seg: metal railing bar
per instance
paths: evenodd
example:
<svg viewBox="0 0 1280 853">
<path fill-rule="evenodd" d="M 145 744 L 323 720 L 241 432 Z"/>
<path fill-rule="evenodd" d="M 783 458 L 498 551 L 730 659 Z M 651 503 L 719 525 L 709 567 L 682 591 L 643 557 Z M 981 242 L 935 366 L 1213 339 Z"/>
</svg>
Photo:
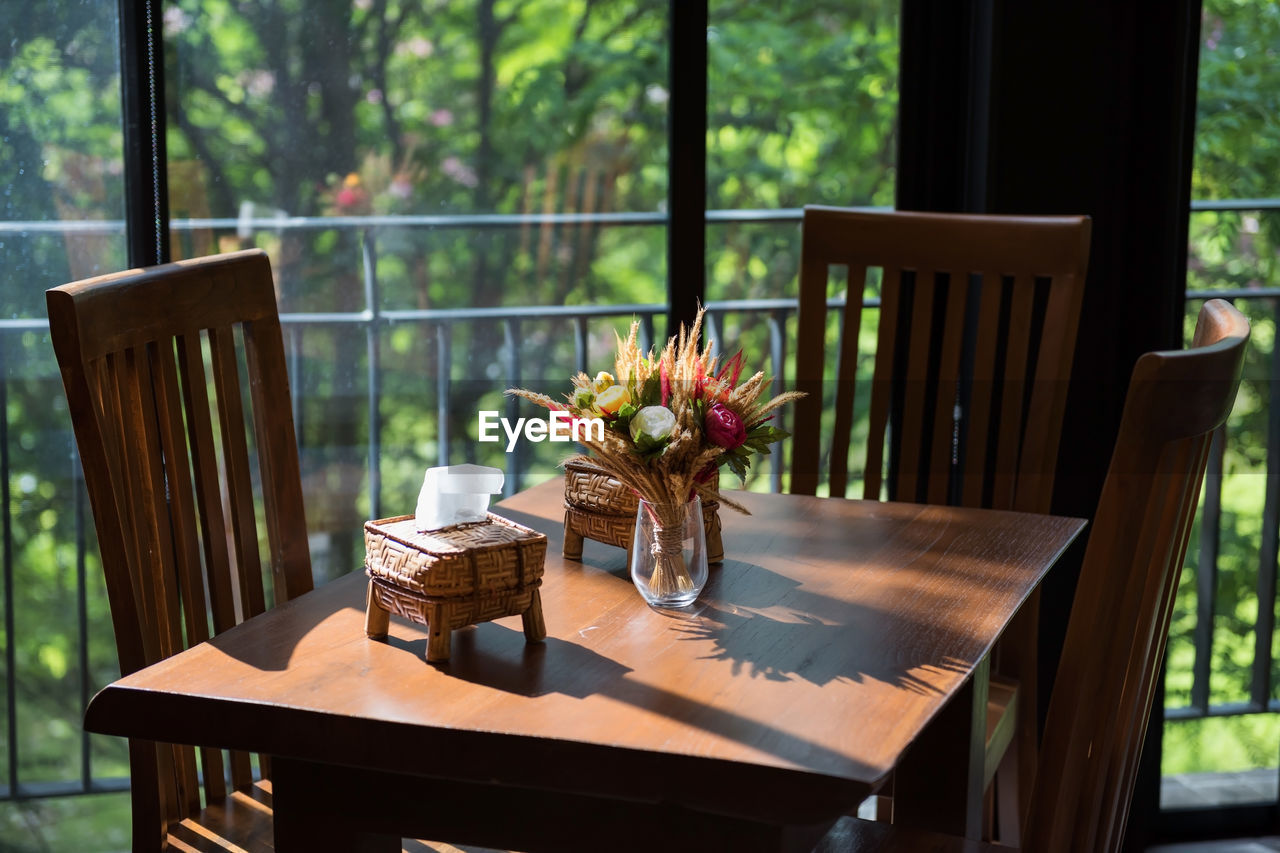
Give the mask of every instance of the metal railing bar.
<svg viewBox="0 0 1280 853">
<path fill-rule="evenodd" d="M 78 654 L 80 666 L 79 678 L 80 696 L 80 707 L 87 707 L 91 696 L 88 611 L 85 512 L 83 473 L 75 444 L 72 440 L 71 463 L 71 482 L 74 490 L 73 505 L 75 548 L 75 569 L 77 596 L 77 615 L 79 630 Z M 81 783 L 87 788 L 92 782 L 90 733 L 81 726 L 80 738 L 81 758 Z"/>
<path fill-rule="evenodd" d="M 1228 299 L 1252 299 L 1280 297 L 1280 288 L 1247 288 L 1188 290 L 1185 297 L 1188 302 L 1215 298 Z"/>
<path fill-rule="evenodd" d="M 439 229 L 513 227 L 544 224 L 647 225 L 665 225 L 668 219 L 666 213 L 649 211 L 605 213 L 471 214 L 383 215 L 357 216 L 212 217 L 175 219 L 170 222 L 171 231 L 183 231 L 200 229 L 277 231 L 324 230 L 339 228 L 376 228 L 395 227 Z M 25 221 L 0 221 L 0 233 L 125 233 L 125 223 L 121 220 L 31 220 Z"/>
<path fill-rule="evenodd" d="M 766 298 L 735 300 L 713 300 L 706 303 L 707 310 L 723 313 L 734 312 L 759 312 L 783 309 L 798 310 L 798 298 L 783 298 Z M 847 300 L 841 296 L 827 299 L 827 309 L 843 308 Z M 880 298 L 875 298 L 863 298 L 863 308 L 880 308 Z"/>
<path fill-rule="evenodd" d="M 471 214 L 398 214 L 355 216 L 201 217 L 172 219 L 169 226 L 176 231 L 200 229 L 313 230 L 335 228 L 471 228 L 518 227 L 526 225 L 593 224 L 598 225 L 667 225 L 669 215 L 661 211 L 618 211 L 614 212 L 580 213 L 575 212 L 510 214 L 489 213 Z M 0 233 L 125 233 L 125 220 L 0 220 Z M 800 222 L 803 215 L 803 208 L 729 209 L 706 210 L 706 223 L 749 223 L 770 224 Z M 1199 199 L 1190 202 L 1191 213 L 1280 210 L 1280 197 L 1267 198 Z M 892 210 L 892 206 L 863 206 L 867 210 Z"/>
<path fill-rule="evenodd" d="M 666 313 L 667 308 L 664 305 L 660 312 L 648 312 L 640 315 L 641 324 L 640 329 L 640 344 L 642 350 L 647 350 L 653 347 L 656 338 L 654 320 L 655 313 Z"/>
<path fill-rule="evenodd" d="M 10 791 L 20 791 L 18 768 L 19 758 L 16 685 L 16 646 L 15 639 L 16 611 L 14 599 L 14 564 L 13 560 L 10 440 L 8 410 L 7 351 L 5 343 L 0 343 L 0 505 L 0 535 L 4 535 L 1 551 L 3 565 L 5 645 L 8 755 L 7 777 Z"/>
<path fill-rule="evenodd" d="M 669 215 L 661 211 L 617 211 L 590 213 L 571 212 L 512 214 L 485 213 L 479 214 L 398 214 L 357 216 L 199 217 L 171 219 L 170 228 L 176 231 L 201 229 L 236 230 L 320 230 L 334 228 L 381 228 L 394 227 L 444 229 L 467 228 L 503 228 L 530 225 L 667 225 Z M 125 233 L 124 220 L 26 220 L 22 221 L 0 221 L 0 233 Z M 710 210 L 705 213 L 707 223 L 786 223 L 802 221 L 803 208 Z M 888 210 L 888 207 L 868 207 L 869 210 Z"/>
<path fill-rule="evenodd" d="M 506 306 L 389 310 L 381 312 L 381 317 L 391 322 L 418 321 L 424 320 L 441 321 L 510 319 L 566 319 L 580 317 L 593 318 L 666 313 L 666 304 L 623 304 L 619 305 L 558 305 L 536 306 Z"/>
<path fill-rule="evenodd" d="M 784 330 L 787 314 L 786 309 L 773 309 L 767 316 L 770 341 L 770 361 L 773 372 L 772 391 L 775 396 L 782 393 L 785 389 L 784 369 L 785 365 L 785 341 Z M 772 492 L 780 494 L 782 487 L 782 461 L 783 447 L 780 443 L 774 447 L 770 459 L 770 487 Z M 777 411 L 778 427 L 782 427 L 781 420 L 783 413 Z"/>
<path fill-rule="evenodd" d="M 23 783 L 15 787 L 0 787 L 0 801 L 18 801 L 70 796 L 118 793 L 130 790 L 130 777 L 107 777 L 93 780 L 90 784 L 85 785 L 78 781 L 74 782 L 54 781 Z"/>
<path fill-rule="evenodd" d="M 506 375 L 509 388 L 520 388 L 519 319 L 509 318 L 503 321 L 503 328 L 506 363 Z M 517 442 L 508 455 L 511 460 L 510 468 L 511 474 L 504 478 L 504 497 L 509 497 L 519 492 L 522 478 L 523 456 L 521 452 L 522 442 Z M 506 399 L 506 417 L 510 423 L 515 424 L 519 418 L 518 398 L 509 395 Z"/>
<path fill-rule="evenodd" d="M 1272 646 L 1275 623 L 1274 611 L 1276 594 L 1277 548 L 1277 537 L 1280 533 L 1280 405 L 1273 395 L 1267 413 L 1267 433 L 1265 453 L 1266 480 L 1257 581 L 1257 618 L 1254 626 L 1255 648 L 1251 681 L 1251 699 L 1258 704 L 1269 701 L 1271 690 Z M 1280 347 L 1273 341 L 1269 369 L 1269 385 L 1274 388 L 1276 379 L 1280 376 Z M 1272 321 L 1280 321 L 1280 300 L 1272 301 Z"/>
<path fill-rule="evenodd" d="M 1192 200 L 1190 206 L 1192 213 L 1203 212 L 1219 212 L 1257 210 L 1273 210 L 1280 209 L 1280 198 L 1246 198 L 1240 199 L 1206 200 L 1208 199 Z"/>
<path fill-rule="evenodd" d="M 369 323 L 366 327 L 367 362 L 368 450 L 369 497 L 371 518 L 381 518 L 381 476 L 380 472 L 381 436 L 380 406 L 381 384 L 379 333 L 379 297 L 376 267 L 377 261 L 375 239 L 371 231 L 365 231 L 361 241 L 364 294 Z"/>
<path fill-rule="evenodd" d="M 38 220 L 32 221 L 8 220 L 0 220 L 0 233 L 16 233 L 20 234 L 33 233 L 78 234 L 124 234 L 126 228 L 124 220 Z"/>
<path fill-rule="evenodd" d="M 1212 717 L 1217 718 L 1239 716 L 1263 713 L 1280 713 L 1280 700 L 1273 700 L 1261 704 L 1250 701 L 1218 704 L 1209 706 L 1205 711 L 1189 706 L 1181 706 L 1172 708 L 1166 707 L 1164 715 L 1166 720 L 1186 721 Z"/>
<path fill-rule="evenodd" d="M 284 326 L 353 324 L 375 322 L 386 324 L 429 321 L 442 322 L 475 320 L 588 318 L 616 317 L 634 315 L 643 318 L 648 314 L 649 332 L 652 333 L 652 316 L 666 313 L 668 307 L 663 303 L 637 304 L 514 306 L 380 310 L 376 316 L 369 310 L 353 312 L 303 312 L 281 313 L 278 318 Z M 720 313 L 737 312 L 760 312 L 778 309 L 797 309 L 797 300 L 793 298 L 720 300 L 706 302 L 706 309 Z M 1280 298 L 1280 288 L 1187 291 L 1186 301 L 1214 298 Z M 48 332 L 48 320 L 42 317 L 0 319 L 0 332 Z M 827 303 L 828 309 L 844 307 L 844 298 L 831 298 Z M 865 308 L 879 308 L 879 298 L 863 299 Z"/>
<path fill-rule="evenodd" d="M 759 223 L 763 224 L 800 222 L 803 218 L 803 208 L 782 208 L 778 209 L 754 209 L 708 210 L 705 214 L 706 223 Z M 867 210 L 892 210 L 891 206 L 859 208 Z"/>
<path fill-rule="evenodd" d="M 449 418 L 451 387 L 452 355 L 451 326 L 446 323 L 441 323 L 436 326 L 437 358 L 437 422 L 438 466 L 449 465 Z"/>
<path fill-rule="evenodd" d="M 1194 648 L 1193 677 L 1190 705 L 1203 712 L 1208 710 L 1217 583 L 1218 577 L 1219 530 L 1221 512 L 1221 492 L 1226 430 L 1223 426 L 1213 432 L 1204 484 L 1204 501 L 1201 520 L 1200 542 L 1196 583 L 1197 595 L 1196 621 L 1194 633 Z"/>
<path fill-rule="evenodd" d="M 666 305 L 654 305 L 504 306 L 454 308 L 380 310 L 376 316 L 371 311 L 345 312 L 313 312 L 281 313 L 280 320 L 283 325 L 330 325 L 367 323 L 376 321 L 388 324 L 407 322 L 445 322 L 517 319 L 571 319 L 577 317 L 605 317 L 662 313 L 666 311 Z"/>
<path fill-rule="evenodd" d="M 289 329 L 289 355 L 288 373 L 291 401 L 296 439 L 300 452 L 304 444 L 303 435 L 304 424 L 303 419 L 303 397 L 302 390 L 304 386 L 302 371 L 303 366 L 302 347 L 302 338 L 305 326 L 300 325 L 293 329 Z"/>
<path fill-rule="evenodd" d="M 586 373 L 588 369 L 588 334 L 586 317 L 579 315 L 574 318 L 575 365 L 578 372 Z"/>
</svg>

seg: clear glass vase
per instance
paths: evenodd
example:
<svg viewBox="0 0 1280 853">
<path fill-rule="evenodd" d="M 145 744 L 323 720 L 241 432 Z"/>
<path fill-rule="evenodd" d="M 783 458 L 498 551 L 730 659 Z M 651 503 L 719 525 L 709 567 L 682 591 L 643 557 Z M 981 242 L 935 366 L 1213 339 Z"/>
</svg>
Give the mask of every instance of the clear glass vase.
<svg viewBox="0 0 1280 853">
<path fill-rule="evenodd" d="M 700 594 L 708 579 L 708 565 L 705 536 L 700 498 L 696 495 L 686 504 L 661 503 L 639 500 L 631 553 L 631 574 L 634 584 L 648 603 L 654 607 L 677 608 L 691 604 Z"/>
</svg>

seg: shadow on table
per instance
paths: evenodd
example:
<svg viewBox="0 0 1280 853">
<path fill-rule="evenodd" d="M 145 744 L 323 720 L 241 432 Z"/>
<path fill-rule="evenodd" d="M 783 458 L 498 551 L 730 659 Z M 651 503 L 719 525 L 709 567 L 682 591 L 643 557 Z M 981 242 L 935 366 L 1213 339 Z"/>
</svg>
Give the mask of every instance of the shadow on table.
<svg viewBox="0 0 1280 853">
<path fill-rule="evenodd" d="M 540 643 L 527 644 L 522 631 L 490 622 L 454 633 L 452 658 L 436 666 L 451 677 L 521 696 L 533 698 L 554 693 L 580 698 L 607 692 L 629 672 L 630 668 L 576 643 L 552 637 Z M 426 638 L 407 641 L 398 639 L 391 635 L 386 642 L 421 659 L 425 655 Z M 485 633 L 483 646 L 475 640 L 480 629 Z"/>
<path fill-rule="evenodd" d="M 928 670 L 962 672 L 967 668 L 957 659 L 930 655 L 930 648 L 910 643 L 917 626 L 904 625 L 902 614 L 887 614 L 879 609 L 809 592 L 798 581 L 757 565 L 730 560 L 714 574 L 695 617 L 679 627 L 685 640 L 707 643 L 711 650 L 702 658 L 732 662 L 733 673 L 779 681 L 799 678 L 820 686 L 841 678 L 860 683 L 869 678 L 920 694 L 937 694 L 942 691 L 917 674 Z M 721 597 L 719 587 L 727 573 L 736 573 L 731 592 Z M 948 629 L 932 623 L 927 631 L 935 637 Z M 786 618 L 776 618 L 763 610 L 783 611 Z"/>
<path fill-rule="evenodd" d="M 524 642 L 522 632 L 489 622 L 484 650 L 477 645 L 455 655 L 446 668 L 450 676 L 530 698 L 555 693 L 582 699 L 598 694 L 649 711 L 720 736 L 775 750 L 782 755 L 804 754 L 816 756 L 832 766 L 849 766 L 851 759 L 801 735 L 765 723 L 731 709 L 713 706 L 673 691 L 627 678 L 632 669 L 575 643 L 550 637 L 542 644 L 525 645 L 522 656 L 506 646 Z M 401 642 L 390 640 L 392 644 L 420 657 L 424 650 L 423 641 Z M 455 650 L 460 639 L 473 632 L 455 633 Z M 495 649 L 494 640 L 499 631 L 501 635 Z"/>
</svg>

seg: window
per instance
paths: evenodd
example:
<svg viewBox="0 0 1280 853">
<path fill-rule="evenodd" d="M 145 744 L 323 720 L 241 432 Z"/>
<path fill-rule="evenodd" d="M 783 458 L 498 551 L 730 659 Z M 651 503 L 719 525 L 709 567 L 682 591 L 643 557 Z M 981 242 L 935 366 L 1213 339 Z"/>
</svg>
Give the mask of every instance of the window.
<svg viewBox="0 0 1280 853">
<path fill-rule="evenodd" d="M 1275 803 L 1280 725 L 1274 643 L 1276 504 L 1272 480 L 1279 423 L 1270 402 L 1275 366 L 1277 248 L 1280 244 L 1276 129 L 1280 80 L 1274 57 L 1280 48 L 1280 7 L 1260 2 L 1228 3 L 1211 1 L 1204 3 L 1188 270 L 1188 341 L 1201 299 L 1226 294 L 1249 316 L 1253 329 L 1241 391 L 1224 435 L 1214 440 L 1199 520 L 1194 530 L 1169 638 L 1163 749 L 1162 808 L 1181 809 L 1230 804 Z"/>
<path fill-rule="evenodd" d="M 614 332 L 636 317 L 651 341 L 665 337 L 669 288 L 702 287 L 695 271 L 668 271 L 671 146 L 689 147 L 691 137 L 670 139 L 672 104 L 681 91 L 708 85 L 706 298 L 721 304 L 721 334 L 748 347 L 764 346 L 767 312 L 745 310 L 732 301 L 756 297 L 795 299 L 799 206 L 812 200 L 838 204 L 890 204 L 894 182 L 898 5 L 868 0 L 854 8 L 824 0 L 759 4 L 716 2 L 708 10 L 708 66 L 671 78 L 673 4 L 662 0 L 355 0 L 350 4 L 176 0 L 156 4 L 169 248 L 173 258 L 259 246 L 272 256 L 285 330 L 318 582 L 360 565 L 364 519 L 410 511 L 425 467 L 464 460 L 504 466 L 510 489 L 554 474 L 564 445 L 522 443 L 513 455 L 475 440 L 480 409 L 520 413 L 501 392 L 512 385 L 562 394 L 575 369 L 600 370 L 613 352 Z M 74 477 L 73 446 L 54 359 L 44 329 L 43 288 L 128 265 L 115 3 L 54 1 L 20 15 L 13 54 L 0 64 L 0 94 L 23 109 L 0 111 L 0 121 L 21 125 L 0 147 L 27 144 L 44 165 L 10 188 L 0 241 L 19 241 L 23 268 L 7 264 L 1 296 L 19 327 L 0 327 L 6 394 L 17 704 L 8 708 L 22 746 L 10 799 L 122 784 L 128 771 L 123 743 L 83 739 L 78 724 L 88 693 L 112 677 L 115 659 L 90 522 Z M 82 850 L 122 847 L 128 802 L 120 797 L 0 804 L 0 840 Z M 123 46 L 145 47 L 145 26 Z"/>
</svg>

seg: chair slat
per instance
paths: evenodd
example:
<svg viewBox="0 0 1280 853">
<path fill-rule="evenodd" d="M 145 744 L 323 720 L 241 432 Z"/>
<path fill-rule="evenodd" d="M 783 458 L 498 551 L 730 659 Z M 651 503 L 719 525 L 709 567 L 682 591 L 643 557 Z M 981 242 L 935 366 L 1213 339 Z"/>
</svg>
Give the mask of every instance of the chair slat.
<svg viewBox="0 0 1280 853">
<path fill-rule="evenodd" d="M 208 330 L 220 419 L 223 456 L 241 602 L 245 619 L 265 611 L 261 565 L 253 503 L 249 458 L 245 433 L 245 423 L 234 336 L 232 329 L 221 327 Z"/>
<path fill-rule="evenodd" d="M 934 301 L 938 288 L 935 278 L 937 274 L 933 269 L 916 270 L 903 394 L 904 400 L 900 431 L 901 437 L 895 489 L 893 493 L 894 500 L 911 501 L 920 500 L 920 478 L 923 466 L 922 459 L 925 455 L 923 436 L 930 433 L 925 422 L 925 409 L 930 370 Z"/>
<path fill-rule="evenodd" d="M 163 453 L 169 500 L 169 514 L 173 519 L 172 532 L 175 548 L 174 552 L 180 589 L 185 631 L 189 645 L 209 639 L 207 612 L 197 522 L 192 495 L 193 486 L 182 418 L 182 406 L 174 361 L 174 340 L 168 337 L 152 347 L 151 357 L 155 382 L 155 402 L 158 418 L 159 445 Z"/>
<path fill-rule="evenodd" d="M 247 445 L 244 432 L 244 418 L 234 337 L 230 328 L 210 328 L 207 333 L 211 352 L 215 391 L 217 398 L 227 490 L 226 494 L 234 547 L 236 578 L 241 612 L 246 619 L 265 611 L 260 557 L 252 501 Z M 236 789 L 243 789 L 252 783 L 252 771 L 249 754 L 233 750 L 229 755 L 232 783 Z"/>
<path fill-rule="evenodd" d="M 1020 511 L 1047 512 L 1051 504 L 1058 449 L 1061 435 L 1082 301 L 1081 290 L 1072 274 L 1051 278 L 1046 309 L 1047 320 L 1040 328 L 1040 346 L 1027 418 L 1013 508 Z"/>
<path fill-rule="evenodd" d="M 135 417 L 128 427 L 136 452 L 134 463 L 142 478 L 138 504 L 142 513 L 136 517 L 145 542 L 150 546 L 144 559 L 148 561 L 161 640 L 161 653 L 165 658 L 184 648 L 178 580 L 174 557 L 174 538 L 170 521 L 166 464 L 158 434 L 156 401 L 152 379 L 150 346 L 127 350 L 127 359 L 133 366 L 133 402 L 137 408 L 130 413 Z"/>
<path fill-rule="evenodd" d="M 146 538 L 148 530 L 146 497 L 143 484 L 130 477 L 126 477 L 127 487 L 121 512 L 121 520 L 132 559 L 130 570 L 134 585 L 141 590 L 135 597 L 139 603 L 139 616 L 147 635 L 144 646 L 148 663 L 160 660 L 172 653 L 171 635 L 165 630 L 164 619 L 160 609 L 160 589 L 151 583 L 152 555 Z M 109 364 L 119 402 L 119 430 L 122 470 L 136 473 L 148 471 L 140 438 L 144 433 L 137 377 L 136 351 L 127 350 L 110 359 Z"/>
<path fill-rule="evenodd" d="M 802 249 L 801 297 L 797 320 L 797 337 L 799 341 L 826 340 L 826 295 L 829 266 L 823 258 L 821 233 L 805 231 Z M 818 435 L 821 427 L 824 387 L 824 347 L 801 347 L 797 348 L 795 388 L 807 395 L 796 401 L 794 409 L 794 427 L 796 435 Z M 820 447 L 818 441 L 792 441 L 791 492 L 799 494 L 816 494 L 819 476 Z"/>
<path fill-rule="evenodd" d="M 250 384 L 251 396 L 262 482 L 275 484 L 275 488 L 264 490 L 263 499 L 276 604 L 313 589 L 309 550 L 305 539 L 287 535 L 293 520 L 305 516 L 296 439 L 291 418 L 275 425 L 267 423 L 266 415 L 279 401 L 269 397 L 269 389 L 288 388 L 288 380 L 282 333 L 279 320 L 272 318 L 253 321 L 245 327 L 246 361 L 250 375 L 260 377 L 260 381 Z"/>
<path fill-rule="evenodd" d="M 129 431 L 137 452 L 136 460 L 143 487 L 140 491 L 142 515 L 136 520 L 146 528 L 139 530 L 150 547 L 146 556 L 161 642 L 159 651 L 165 658 L 184 648 L 178 570 L 175 564 L 175 543 L 170 514 L 170 501 L 174 485 L 169 478 L 168 460 L 161 440 L 159 423 L 163 418 L 158 409 L 152 362 L 158 356 L 154 343 L 126 350 L 126 363 L 132 366 L 131 401 L 137 406 L 129 411 L 133 418 Z M 189 746 L 173 746 L 170 751 L 175 789 L 174 793 L 178 819 L 184 819 L 199 812 L 201 806 L 194 752 Z"/>
<path fill-rule="evenodd" d="M 879 500 L 883 479 L 885 436 L 888 424 L 894 371 L 893 358 L 896 349 L 899 315 L 902 269 L 889 267 L 883 270 L 881 289 L 881 307 L 877 333 L 877 357 L 874 365 L 869 410 L 868 452 L 864 483 L 864 499 Z"/>
<path fill-rule="evenodd" d="M 848 452 L 852 432 L 863 296 L 866 274 L 866 267 L 850 267 L 847 272 L 846 301 L 842 319 L 836 373 L 835 411 L 829 481 L 829 495 L 841 497 L 846 495 L 848 478 Z"/>
<path fill-rule="evenodd" d="M 926 501 L 932 504 L 945 504 L 949 500 L 956 424 L 954 413 L 957 403 L 969 284 L 968 272 L 954 271 L 949 283 L 937 377 L 933 436 L 929 458 L 929 477 Z"/>
<path fill-rule="evenodd" d="M 961 503 L 966 506 L 983 506 L 986 482 L 987 452 L 995 398 L 996 366 L 999 322 L 1004 286 L 1000 274 L 987 273 L 981 277 L 977 323 L 973 332 L 974 358 L 968 405 L 963 417 L 968 421 L 966 445 L 964 451 L 964 471 Z"/>
<path fill-rule="evenodd" d="M 208 387 L 199 331 L 190 331 L 177 337 L 177 344 L 189 445 L 192 451 L 196 497 L 210 598 L 211 613 L 215 634 L 224 631 L 236 624 L 235 605 L 231 581 L 232 568 L 225 533 L 226 529 L 208 393 Z"/>
<path fill-rule="evenodd" d="M 193 482 L 182 414 L 183 406 L 175 361 L 175 339 L 166 336 L 153 347 L 152 358 L 160 442 L 164 454 L 170 501 L 169 511 L 174 520 L 173 531 L 185 630 L 188 646 L 209 639 L 208 605 L 200 556 L 201 552 L 199 529 L 193 498 Z M 207 799 L 215 803 L 226 796 L 221 749 L 201 748 L 200 756 Z"/>
<path fill-rule="evenodd" d="M 1034 280 L 1028 275 L 1014 276 L 1010 296 L 1011 305 L 1006 340 L 1004 376 L 1001 389 L 1000 420 L 995 465 L 992 507 L 999 509 L 1011 509 L 1013 504 L 1024 425 L 1023 420 L 1026 388 L 1030 377 L 1028 367 L 1034 296 Z"/>
</svg>

